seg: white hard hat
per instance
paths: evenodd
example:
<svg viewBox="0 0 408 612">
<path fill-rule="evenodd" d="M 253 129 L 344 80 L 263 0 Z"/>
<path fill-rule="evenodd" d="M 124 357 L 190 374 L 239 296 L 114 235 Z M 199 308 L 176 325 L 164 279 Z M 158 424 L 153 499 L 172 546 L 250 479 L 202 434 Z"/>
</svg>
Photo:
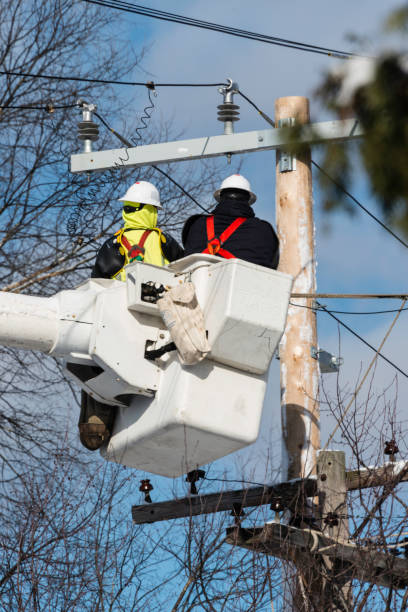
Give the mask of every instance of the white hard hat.
<svg viewBox="0 0 408 612">
<path fill-rule="evenodd" d="M 157 189 L 152 183 L 145 181 L 138 181 L 131 185 L 128 189 L 124 196 L 118 199 L 121 201 L 125 201 L 137 203 L 149 204 L 156 207 L 156 208 L 161 209 L 160 198 L 159 193 Z"/>
<path fill-rule="evenodd" d="M 221 184 L 220 188 L 214 192 L 214 197 L 217 202 L 221 201 L 220 200 L 220 194 L 223 189 L 232 188 L 241 189 L 247 191 L 250 195 L 249 204 L 252 205 L 257 199 L 255 194 L 251 191 L 251 187 L 249 181 L 243 176 L 239 174 L 233 174 L 225 179 Z"/>
</svg>

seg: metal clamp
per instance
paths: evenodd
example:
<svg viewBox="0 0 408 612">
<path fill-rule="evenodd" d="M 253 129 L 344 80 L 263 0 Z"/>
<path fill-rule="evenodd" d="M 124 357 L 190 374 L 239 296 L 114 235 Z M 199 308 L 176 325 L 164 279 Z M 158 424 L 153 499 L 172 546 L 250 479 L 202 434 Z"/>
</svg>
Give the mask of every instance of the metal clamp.
<svg viewBox="0 0 408 612">
<path fill-rule="evenodd" d="M 338 372 L 340 367 L 344 361 L 342 357 L 336 357 L 327 351 L 318 348 L 312 345 L 311 350 L 311 357 L 319 362 L 320 371 L 323 375 L 323 373 L 331 373 Z"/>
<path fill-rule="evenodd" d="M 284 150 L 280 150 L 279 170 L 281 173 L 285 172 L 296 171 L 296 157 L 288 152 Z M 296 117 L 290 117 L 288 118 L 283 118 L 278 120 L 277 128 L 292 127 L 296 124 Z"/>
</svg>

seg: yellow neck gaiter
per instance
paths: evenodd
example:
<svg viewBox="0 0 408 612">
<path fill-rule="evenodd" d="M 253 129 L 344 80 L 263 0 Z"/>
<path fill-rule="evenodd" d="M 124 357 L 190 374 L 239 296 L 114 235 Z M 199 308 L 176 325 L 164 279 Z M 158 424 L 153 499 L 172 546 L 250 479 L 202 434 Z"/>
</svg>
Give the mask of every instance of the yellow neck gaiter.
<svg viewBox="0 0 408 612">
<path fill-rule="evenodd" d="M 122 215 L 123 220 L 125 229 L 152 229 L 156 228 L 158 212 L 157 214 L 157 208 L 153 206 L 145 204 L 141 210 L 135 210 L 135 212 L 127 213 L 123 210 Z M 132 206 L 132 202 L 126 202 L 126 201 L 122 203 L 127 206 Z"/>
<path fill-rule="evenodd" d="M 125 234 L 127 239 L 131 245 L 137 244 L 140 240 L 145 230 L 148 229 L 153 230 L 149 235 L 144 245 L 145 250 L 144 259 L 144 263 L 152 264 L 158 266 L 162 266 L 167 264 L 168 260 L 163 257 L 161 246 L 161 233 L 160 229 L 156 227 L 158 213 L 156 207 L 145 204 L 142 209 L 129 213 L 122 211 L 122 216 L 124 223 L 124 229 L 127 230 Z M 114 276 L 122 281 L 126 280 L 126 274 L 124 268 Z M 125 265 L 129 263 L 126 249 L 124 249 L 126 260 Z M 132 206 L 132 203 L 124 201 L 123 206 Z"/>
</svg>

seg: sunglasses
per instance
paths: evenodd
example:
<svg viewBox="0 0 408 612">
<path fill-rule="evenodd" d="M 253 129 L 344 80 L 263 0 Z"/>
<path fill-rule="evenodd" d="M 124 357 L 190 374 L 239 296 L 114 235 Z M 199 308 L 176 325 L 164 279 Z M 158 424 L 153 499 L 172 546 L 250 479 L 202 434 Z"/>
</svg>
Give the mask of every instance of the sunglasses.
<svg viewBox="0 0 408 612">
<path fill-rule="evenodd" d="M 134 206 L 127 205 L 123 206 L 123 211 L 126 213 L 133 213 L 133 212 L 142 210 L 145 205 L 146 204 L 140 203 L 139 204 L 135 204 Z"/>
</svg>

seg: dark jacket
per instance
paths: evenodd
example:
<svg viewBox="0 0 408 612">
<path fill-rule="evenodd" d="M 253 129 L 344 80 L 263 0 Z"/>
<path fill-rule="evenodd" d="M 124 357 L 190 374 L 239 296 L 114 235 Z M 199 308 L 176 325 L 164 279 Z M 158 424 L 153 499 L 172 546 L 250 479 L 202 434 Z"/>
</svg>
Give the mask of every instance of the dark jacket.
<svg viewBox="0 0 408 612">
<path fill-rule="evenodd" d="M 119 245 L 116 241 L 115 235 L 106 240 L 99 250 L 92 270 L 91 277 L 96 278 L 111 278 L 125 265 L 125 256 L 119 252 Z M 162 251 L 165 258 L 170 261 L 174 261 L 184 256 L 184 251 L 180 246 L 177 241 L 168 234 L 163 233 L 167 241 L 162 244 Z"/>
<path fill-rule="evenodd" d="M 230 237 L 224 244 L 224 248 L 230 252 L 236 257 L 266 267 L 276 269 L 279 262 L 279 242 L 273 227 L 266 221 L 256 218 L 252 208 L 246 202 L 226 197 L 222 197 L 220 202 L 213 211 L 214 219 L 215 236 L 217 237 L 238 217 L 243 217 L 247 219 Z M 207 215 L 194 215 L 187 220 L 183 229 L 182 238 L 186 256 L 193 253 L 199 253 L 205 250 L 208 242 L 206 224 Z"/>
</svg>

